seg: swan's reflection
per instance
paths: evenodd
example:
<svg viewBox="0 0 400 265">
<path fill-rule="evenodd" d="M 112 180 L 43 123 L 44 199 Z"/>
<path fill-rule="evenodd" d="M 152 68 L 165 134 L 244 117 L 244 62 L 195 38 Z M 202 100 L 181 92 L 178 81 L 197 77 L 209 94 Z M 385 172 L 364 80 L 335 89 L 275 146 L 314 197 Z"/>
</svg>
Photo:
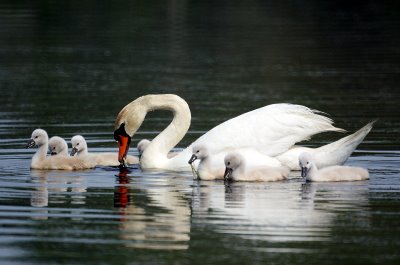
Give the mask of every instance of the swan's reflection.
<svg viewBox="0 0 400 265">
<path fill-rule="evenodd" d="M 193 216 L 197 221 L 210 224 L 220 233 L 236 235 L 248 239 L 263 240 L 273 242 L 314 241 L 323 241 L 330 240 L 332 229 L 339 216 L 351 212 L 356 213 L 368 205 L 368 185 L 364 182 L 354 183 L 310 183 L 304 184 L 299 179 L 281 182 L 263 183 L 238 182 L 226 184 L 216 181 L 201 181 L 195 190 L 193 200 Z"/>
<path fill-rule="evenodd" d="M 187 202 L 181 192 L 182 184 L 172 178 L 158 175 L 153 177 L 145 175 L 146 181 L 154 182 L 147 186 L 146 183 L 140 183 L 140 178 L 128 176 L 129 171 L 122 170 L 117 177 L 118 186 L 115 188 L 114 199 L 114 206 L 119 208 L 119 212 L 121 217 L 120 223 L 121 237 L 125 242 L 126 246 L 135 248 L 158 249 L 175 249 L 173 250 L 187 249 L 189 240 L 191 211 Z M 138 179 L 138 183 L 129 183 L 137 181 Z"/>
<path fill-rule="evenodd" d="M 86 191 L 86 187 L 84 181 L 84 177 L 77 175 L 69 175 L 65 172 L 38 170 L 31 170 L 31 181 L 34 187 L 31 193 L 31 206 L 39 208 L 47 207 L 49 203 L 56 204 L 64 204 L 70 200 L 71 204 L 85 204 L 86 197 L 84 194 Z"/>
</svg>

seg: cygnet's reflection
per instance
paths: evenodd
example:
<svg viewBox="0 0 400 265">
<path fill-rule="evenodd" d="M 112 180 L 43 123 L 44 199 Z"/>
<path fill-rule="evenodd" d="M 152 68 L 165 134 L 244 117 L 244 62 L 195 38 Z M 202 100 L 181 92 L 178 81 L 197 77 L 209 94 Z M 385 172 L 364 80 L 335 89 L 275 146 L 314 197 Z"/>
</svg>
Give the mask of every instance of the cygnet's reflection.
<svg viewBox="0 0 400 265">
<path fill-rule="evenodd" d="M 71 204 L 85 204 L 86 196 L 85 197 L 86 187 L 84 181 L 84 177 L 78 175 L 72 174 L 69 175 L 67 172 L 59 171 L 33 170 L 31 172 L 31 181 L 34 186 L 31 195 L 31 206 L 36 207 L 46 207 L 50 204 L 64 204 L 70 201 Z"/>
<path fill-rule="evenodd" d="M 176 250 L 187 249 L 189 240 L 191 211 L 188 202 L 180 191 L 184 189 L 182 182 L 169 176 L 151 175 L 146 175 L 145 178 L 129 176 L 127 170 L 122 170 L 117 177 L 117 184 L 114 195 L 114 206 L 119 208 L 120 220 L 120 237 L 126 242 L 126 246 L 135 248 L 158 249 L 171 249 Z"/>
<path fill-rule="evenodd" d="M 266 183 L 237 182 L 225 183 L 218 181 L 200 181 L 194 190 L 192 203 L 193 215 L 197 222 L 208 223 L 216 228 L 216 232 L 235 235 L 245 238 L 275 242 L 312 241 L 325 241 L 331 239 L 331 229 L 340 214 L 359 211 L 368 205 L 368 183 L 305 183 L 301 180 L 295 179 L 287 181 Z"/>
</svg>

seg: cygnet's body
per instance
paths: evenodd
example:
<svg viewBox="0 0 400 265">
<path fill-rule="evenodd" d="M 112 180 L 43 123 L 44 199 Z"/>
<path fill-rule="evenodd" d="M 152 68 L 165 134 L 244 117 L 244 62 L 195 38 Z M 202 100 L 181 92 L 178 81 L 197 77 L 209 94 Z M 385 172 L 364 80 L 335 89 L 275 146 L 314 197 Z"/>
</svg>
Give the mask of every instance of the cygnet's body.
<svg viewBox="0 0 400 265">
<path fill-rule="evenodd" d="M 290 171 L 287 167 L 281 166 L 276 166 L 272 167 L 267 165 L 251 166 L 247 165 L 244 156 L 241 154 L 234 152 L 225 155 L 224 161 L 226 168 L 224 176 L 224 180 L 243 181 L 278 181 L 287 179 L 289 175 Z"/>
<path fill-rule="evenodd" d="M 76 154 L 77 157 L 88 157 L 94 161 L 96 165 L 107 166 L 117 166 L 121 164 L 118 160 L 118 154 L 114 153 L 89 153 L 86 141 L 83 136 L 79 135 L 75 135 L 71 140 L 72 148 L 70 156 L 74 156 Z M 125 161 L 129 164 L 137 164 L 139 161 L 137 157 L 129 155 L 128 154 Z"/>
<path fill-rule="evenodd" d="M 151 142 L 151 141 L 147 139 L 143 139 L 138 142 L 137 147 L 139 155 L 139 160 L 144 151 Z M 176 156 L 181 152 L 169 152 L 167 155 L 168 158 L 171 158 Z"/>
<path fill-rule="evenodd" d="M 27 144 L 27 148 L 31 148 L 37 146 L 38 150 L 32 158 L 31 165 L 31 169 L 44 169 L 67 170 L 80 170 L 92 168 L 97 165 L 89 159 L 84 157 L 78 158 L 79 157 L 59 156 L 60 155 L 52 156 L 47 156 L 48 144 L 49 140 L 48 137 L 47 132 L 41 129 L 37 129 L 33 131 L 31 138 Z"/>
<path fill-rule="evenodd" d="M 199 158 L 200 162 L 197 169 L 200 180 L 208 180 L 223 179 L 225 171 L 224 157 L 232 150 L 228 150 L 215 154 L 211 154 L 208 147 L 204 144 L 195 144 L 192 149 L 192 156 L 188 163 L 192 163 Z M 252 166 L 265 166 L 278 167 L 282 164 L 276 159 L 263 154 L 252 148 L 238 148 L 233 150 L 238 153 L 247 158 L 248 163 Z"/>
<path fill-rule="evenodd" d="M 68 146 L 65 140 L 62 138 L 58 136 L 54 136 L 50 138 L 49 143 L 49 149 L 50 153 L 53 157 L 55 155 L 64 156 L 68 156 Z"/>
<path fill-rule="evenodd" d="M 349 181 L 354 181 L 365 180 L 369 179 L 369 174 L 367 170 L 363 168 L 359 167 L 343 166 L 332 166 L 323 168 L 319 170 L 315 164 L 314 157 L 309 153 L 302 153 L 299 157 L 299 164 L 301 168 L 301 173 L 302 177 L 305 177 L 307 181 L 320 182 L 326 182 Z"/>
</svg>

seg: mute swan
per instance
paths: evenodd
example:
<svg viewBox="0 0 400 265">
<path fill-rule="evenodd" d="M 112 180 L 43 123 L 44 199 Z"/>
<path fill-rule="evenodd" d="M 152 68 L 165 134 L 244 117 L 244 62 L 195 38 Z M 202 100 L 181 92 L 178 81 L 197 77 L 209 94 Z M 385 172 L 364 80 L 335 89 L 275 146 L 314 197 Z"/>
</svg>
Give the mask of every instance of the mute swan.
<svg viewBox="0 0 400 265">
<path fill-rule="evenodd" d="M 209 149 L 206 144 L 199 143 L 201 144 L 194 144 L 192 150 L 192 155 L 189 161 L 189 165 L 199 158 L 200 162 L 197 168 L 198 177 L 202 180 L 206 180 L 223 179 L 224 177 L 225 168 L 224 159 L 228 152 L 233 150 L 237 153 L 239 153 L 243 156 L 248 157 L 247 161 L 253 166 L 260 166 L 260 165 L 276 167 L 281 166 L 281 163 L 275 158 L 270 157 L 260 153 L 254 149 L 248 148 L 241 148 L 229 150 L 225 150 L 216 154 L 209 154 Z"/>
<path fill-rule="evenodd" d="M 87 143 L 84 137 L 80 135 L 75 136 L 71 138 L 72 149 L 70 155 L 73 156 L 76 154 L 78 158 L 79 157 L 84 156 L 88 156 L 96 162 L 96 165 L 109 166 L 118 166 L 119 164 L 118 157 L 116 153 L 89 153 L 88 150 Z M 128 164 L 138 164 L 139 161 L 137 157 L 129 155 L 128 154 L 127 159 Z"/>
<path fill-rule="evenodd" d="M 301 153 L 299 157 L 299 164 L 301 168 L 301 176 L 306 178 L 307 181 L 323 182 L 334 181 L 350 181 L 365 180 L 369 179 L 369 174 L 367 170 L 363 168 L 359 167 L 341 166 L 332 166 L 323 168 L 319 170 L 315 164 L 315 161 L 312 155 L 308 153 Z"/>
<path fill-rule="evenodd" d="M 276 181 L 283 180 L 288 178 L 290 172 L 288 168 L 286 167 L 256 166 L 252 167 L 247 165 L 244 156 L 236 152 L 232 152 L 225 156 L 224 161 L 226 168 L 224 175 L 224 180 L 245 181 Z"/>
<path fill-rule="evenodd" d="M 50 153 L 52 156 L 55 155 L 68 156 L 68 146 L 65 140 L 62 138 L 58 136 L 54 136 L 52 137 L 51 137 L 48 144 Z"/>
<path fill-rule="evenodd" d="M 375 121 L 372 121 L 354 133 L 329 144 L 322 146 L 318 148 L 313 148 L 298 146 L 294 146 L 286 152 L 276 157 L 283 165 L 287 166 L 291 170 L 300 170 L 298 158 L 301 153 L 306 152 L 313 154 L 315 161 L 316 166 L 319 168 L 336 165 L 342 165 L 348 159 L 355 149 L 363 140 L 372 128 Z"/>
<path fill-rule="evenodd" d="M 332 120 L 319 114 L 319 112 L 300 105 L 286 104 L 273 104 L 246 113 L 231 119 L 215 127 L 200 137 L 193 143 L 213 143 L 211 153 L 217 153 L 227 148 L 251 147 L 267 155 L 276 156 L 286 151 L 297 142 L 308 139 L 315 134 L 326 131 L 344 131 L 332 125 Z M 144 121 L 147 112 L 160 109 L 171 111 L 173 115 L 173 120 L 158 136 L 153 139 L 141 156 L 141 169 L 160 169 L 180 171 L 190 171 L 190 167 L 187 162 L 187 158 L 191 155 L 192 145 L 188 147 L 178 155 L 170 159 L 166 156 L 170 150 L 178 144 L 189 128 L 191 116 L 187 102 L 178 96 L 169 94 L 161 95 L 148 95 L 140 97 L 127 105 L 121 110 L 116 119 L 115 124 L 114 139 L 118 141 L 119 151 L 118 160 L 123 164 L 130 145 L 131 138 L 136 132 Z"/>
<path fill-rule="evenodd" d="M 139 160 L 144 151 L 151 142 L 151 141 L 147 139 L 143 139 L 138 142 L 137 147 L 139 155 Z M 174 157 L 180 153 L 181 152 L 169 152 L 167 155 L 168 158 L 170 158 Z"/>
<path fill-rule="evenodd" d="M 91 168 L 95 167 L 97 165 L 92 161 L 84 156 L 83 158 L 64 156 L 47 156 L 48 144 L 48 136 L 45 130 L 39 129 L 35 129 L 32 133 L 31 138 L 28 143 L 26 148 L 31 148 L 37 146 L 38 150 L 32 158 L 31 165 L 31 169 L 47 169 L 70 170 L 79 170 Z"/>
</svg>

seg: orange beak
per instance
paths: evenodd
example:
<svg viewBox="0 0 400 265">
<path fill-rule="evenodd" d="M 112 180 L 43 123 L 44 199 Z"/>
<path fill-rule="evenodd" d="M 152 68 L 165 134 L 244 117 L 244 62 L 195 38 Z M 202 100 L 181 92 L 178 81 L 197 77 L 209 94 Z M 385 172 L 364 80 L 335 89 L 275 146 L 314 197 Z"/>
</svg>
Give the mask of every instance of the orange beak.
<svg viewBox="0 0 400 265">
<path fill-rule="evenodd" d="M 128 136 L 123 135 L 119 135 L 118 144 L 119 150 L 118 159 L 121 163 L 126 156 L 128 152 L 129 148 L 130 141 L 130 137 Z"/>
</svg>

